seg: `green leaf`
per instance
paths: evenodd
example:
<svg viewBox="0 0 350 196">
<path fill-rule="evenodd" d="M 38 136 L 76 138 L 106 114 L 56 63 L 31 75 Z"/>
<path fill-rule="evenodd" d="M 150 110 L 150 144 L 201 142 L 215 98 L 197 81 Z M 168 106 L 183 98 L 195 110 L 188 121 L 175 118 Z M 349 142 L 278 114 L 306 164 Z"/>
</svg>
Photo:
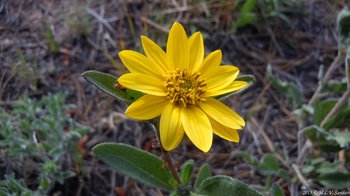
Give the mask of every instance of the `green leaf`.
<svg viewBox="0 0 350 196">
<path fill-rule="evenodd" d="M 270 154 L 264 154 L 264 156 L 262 158 L 258 167 L 259 167 L 259 170 L 266 175 L 272 174 L 276 174 L 279 169 L 279 164 L 275 156 L 275 155 L 268 153 Z"/>
<path fill-rule="evenodd" d="M 314 171 L 315 167 L 312 165 L 304 165 L 302 168 L 302 172 L 303 174 L 307 174 Z"/>
<path fill-rule="evenodd" d="M 33 192 L 29 190 L 24 190 L 26 191 L 21 192 L 21 196 L 35 196 L 40 195 L 36 192 Z"/>
<path fill-rule="evenodd" d="M 330 138 L 331 135 L 318 126 L 314 125 L 307 127 L 302 130 L 303 134 L 310 140 L 313 145 L 321 149 L 322 151 L 327 152 L 337 152 L 342 149 L 337 142 Z"/>
<path fill-rule="evenodd" d="M 267 67 L 267 74 L 269 78 L 269 79 L 271 82 L 273 87 L 280 92 L 285 93 L 287 93 L 288 89 L 288 83 L 284 81 L 278 80 L 274 74 L 272 72 L 272 66 L 269 64 Z"/>
<path fill-rule="evenodd" d="M 338 14 L 337 21 L 337 26 L 339 34 L 339 40 L 338 42 L 339 46 L 339 50 L 346 49 L 350 47 L 350 11 L 346 8 L 345 8 Z"/>
<path fill-rule="evenodd" d="M 281 168 L 277 171 L 276 175 L 282 178 L 289 183 L 291 182 L 291 177 L 287 170 Z"/>
<path fill-rule="evenodd" d="M 23 179 L 16 179 L 14 173 L 9 174 L 11 175 L 5 175 L 5 187 L 7 187 L 8 191 L 11 192 L 16 193 L 18 196 L 18 193 L 22 193 L 26 191 L 32 191 L 28 189 Z"/>
<path fill-rule="evenodd" d="M 333 173 L 337 172 L 340 168 L 341 166 L 339 162 L 333 163 L 331 163 L 327 161 L 322 163 L 317 167 L 316 171 L 317 173 L 322 174 Z"/>
<path fill-rule="evenodd" d="M 57 54 L 59 51 L 59 47 L 55 39 L 54 33 L 52 29 L 48 27 L 46 31 L 45 32 L 45 36 L 47 40 L 50 50 L 52 53 Z"/>
<path fill-rule="evenodd" d="M 232 178 L 228 176 L 224 176 L 218 175 L 219 176 L 210 177 L 203 181 L 199 189 L 199 194 L 207 195 L 224 196 L 231 195 L 234 193 L 235 195 L 244 196 L 260 196 L 262 195 L 255 190 L 251 188 L 246 184 L 236 179 Z"/>
<path fill-rule="evenodd" d="M 322 102 L 317 100 L 315 103 L 314 110 L 314 123 L 319 126 L 321 126 L 320 125 L 322 121 L 325 117 L 330 111 L 333 108 L 337 101 L 333 99 L 329 99 L 331 100 L 322 101 Z"/>
<path fill-rule="evenodd" d="M 180 172 L 180 179 L 182 183 L 183 184 L 187 184 L 188 182 L 191 178 L 193 172 L 194 162 L 193 160 L 188 160 L 188 161 L 184 163 L 181 167 Z"/>
<path fill-rule="evenodd" d="M 346 80 L 338 81 L 332 80 L 327 81 L 323 86 L 323 89 L 328 92 L 339 93 L 344 93 L 347 89 L 347 84 Z"/>
<path fill-rule="evenodd" d="M 231 96 L 242 92 L 247 89 L 254 84 L 256 80 L 255 80 L 254 76 L 250 75 L 243 75 L 238 77 L 234 80 L 237 81 L 244 81 L 248 83 L 248 85 L 246 87 L 236 91 L 231 92 L 215 97 L 216 99 L 220 99 L 222 100 L 227 98 Z"/>
<path fill-rule="evenodd" d="M 50 188 L 50 185 L 51 181 L 49 177 L 45 175 L 41 175 L 39 190 L 46 191 Z"/>
<path fill-rule="evenodd" d="M 324 129 L 327 130 L 334 128 L 346 128 L 350 129 L 350 120 L 349 122 L 350 116 L 350 109 L 349 105 L 347 106 L 343 106 L 343 108 L 338 112 L 329 120 L 328 120 L 326 124 L 325 122 Z"/>
<path fill-rule="evenodd" d="M 133 103 L 135 101 L 143 95 L 141 92 L 125 88 L 120 88 L 114 87 L 118 84 L 117 79 L 117 78 L 109 74 L 91 70 L 92 71 L 87 71 L 82 74 L 83 77 L 91 83 L 105 92 L 114 97 L 129 104 Z"/>
<path fill-rule="evenodd" d="M 343 132 L 337 131 L 333 131 L 328 138 L 328 139 L 332 139 L 336 141 L 340 146 L 341 148 L 345 148 L 349 146 L 350 142 L 350 132 L 348 131 L 341 131 Z"/>
<path fill-rule="evenodd" d="M 244 13 L 248 13 L 250 12 L 255 8 L 256 4 L 256 0 L 249 0 L 245 1 L 245 2 L 240 11 L 240 14 Z"/>
<path fill-rule="evenodd" d="M 207 196 L 205 195 L 204 195 L 196 193 L 190 192 L 190 196 Z"/>
<path fill-rule="evenodd" d="M 350 173 L 344 173 L 337 172 L 333 173 L 330 173 L 321 175 L 316 178 L 317 181 L 323 185 L 329 188 L 336 189 L 342 189 L 350 187 Z"/>
<path fill-rule="evenodd" d="M 252 75 L 240 75 L 242 76 L 238 76 L 235 80 L 236 81 L 244 81 L 248 83 L 247 87 L 246 87 L 243 89 L 239 91 L 239 92 L 249 87 L 255 83 L 256 81 L 255 77 Z"/>
<path fill-rule="evenodd" d="M 258 166 L 258 160 L 256 159 L 248 153 L 246 152 L 240 151 L 238 151 L 234 153 L 234 156 L 240 157 L 241 158 L 246 162 L 253 166 Z"/>
<path fill-rule="evenodd" d="M 308 105 L 304 104 L 301 107 L 293 111 L 292 114 L 300 117 L 304 117 L 306 116 L 313 115 L 314 113 L 314 108 Z"/>
<path fill-rule="evenodd" d="M 318 157 L 316 158 L 311 159 L 310 164 L 312 165 L 316 165 L 320 164 L 325 161 L 327 160 L 323 157 Z"/>
<path fill-rule="evenodd" d="M 180 195 L 176 192 L 178 191 L 173 191 L 169 193 L 169 196 L 178 196 Z"/>
<path fill-rule="evenodd" d="M 236 29 L 242 27 L 246 26 L 253 23 L 254 22 L 256 18 L 256 14 L 251 12 L 249 13 L 245 13 L 241 15 L 240 16 L 235 23 L 235 26 L 234 26 Z"/>
<path fill-rule="evenodd" d="M 284 193 L 281 187 L 274 183 L 272 186 L 272 196 L 284 196 Z"/>
<path fill-rule="evenodd" d="M 9 194 L 7 191 L 3 190 L 0 189 L 0 195 L 4 195 L 4 196 Z"/>
<path fill-rule="evenodd" d="M 75 172 L 71 171 L 63 171 L 61 172 L 55 176 L 55 178 L 60 184 L 64 184 L 64 181 L 69 178 L 76 176 Z"/>
<path fill-rule="evenodd" d="M 136 148 L 129 145 L 116 143 L 105 143 L 97 145 L 92 149 L 97 158 L 103 161 L 117 171 L 123 174 L 133 178 L 141 182 L 153 187 L 158 188 L 169 191 L 175 189 L 177 186 L 171 183 L 175 180 L 171 177 L 169 169 L 163 167 L 162 160 L 154 155 L 142 150 Z"/>
<path fill-rule="evenodd" d="M 209 165 L 205 163 L 205 164 L 202 165 L 199 170 L 196 178 L 194 186 L 195 186 L 195 190 L 198 190 L 202 182 L 209 177 L 211 177 L 211 173 Z"/>
<path fill-rule="evenodd" d="M 273 87 L 278 91 L 282 93 L 284 93 L 287 98 L 289 103 L 293 105 L 293 108 L 298 108 L 302 105 L 304 101 L 304 97 L 302 92 L 302 88 L 296 85 L 295 83 L 283 81 L 278 79 L 277 78 L 272 72 L 272 67 L 273 66 L 269 65 L 267 67 L 267 75 Z"/>
<path fill-rule="evenodd" d="M 235 23 L 235 29 L 246 26 L 246 25 L 250 24 L 256 19 L 256 15 L 252 12 L 253 10 L 256 6 L 256 0 L 246 0 L 243 5 L 241 9 L 238 17 Z"/>
</svg>

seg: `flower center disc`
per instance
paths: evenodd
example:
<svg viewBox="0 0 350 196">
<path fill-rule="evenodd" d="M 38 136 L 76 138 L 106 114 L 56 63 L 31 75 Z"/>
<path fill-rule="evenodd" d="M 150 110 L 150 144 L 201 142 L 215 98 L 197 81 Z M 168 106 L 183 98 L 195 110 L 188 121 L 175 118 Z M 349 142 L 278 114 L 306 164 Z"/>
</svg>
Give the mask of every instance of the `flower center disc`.
<svg viewBox="0 0 350 196">
<path fill-rule="evenodd" d="M 205 85 L 203 78 L 202 80 L 201 78 L 201 74 L 199 73 L 191 73 L 193 74 L 187 73 L 186 69 L 182 70 L 176 70 L 175 72 L 171 73 L 169 77 L 166 81 L 165 86 L 167 90 L 167 98 L 169 99 L 176 104 L 179 104 L 185 107 L 189 104 L 194 105 L 205 99 L 200 96 L 205 92 L 206 83 Z"/>
</svg>

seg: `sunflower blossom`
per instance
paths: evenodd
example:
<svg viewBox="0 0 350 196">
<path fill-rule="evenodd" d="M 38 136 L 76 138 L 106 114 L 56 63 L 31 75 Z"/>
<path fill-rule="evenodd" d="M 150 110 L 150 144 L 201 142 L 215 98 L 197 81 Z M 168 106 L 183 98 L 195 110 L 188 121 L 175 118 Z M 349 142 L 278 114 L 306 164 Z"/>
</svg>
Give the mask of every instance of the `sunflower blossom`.
<svg viewBox="0 0 350 196">
<path fill-rule="evenodd" d="M 118 54 L 123 63 L 130 72 L 123 75 L 117 81 L 125 87 L 145 93 L 145 95 L 140 98 L 128 107 L 125 113 L 128 117 L 139 120 L 148 120 L 160 116 L 160 140 L 161 144 L 165 150 L 170 151 L 177 147 L 182 140 L 185 133 L 194 145 L 204 152 L 208 152 L 211 147 L 213 138 L 213 133 L 227 140 L 235 142 L 239 142 L 239 136 L 237 130 L 242 128 L 245 124 L 244 120 L 235 112 L 214 97 L 247 87 L 247 83 L 242 81 L 235 81 L 239 71 L 237 67 L 230 65 L 221 65 L 222 54 L 220 50 L 217 50 L 204 57 L 204 45 L 202 36 L 200 32 L 195 33 L 188 38 L 182 25 L 176 21 L 171 28 L 169 34 L 166 48 L 166 52 L 151 40 L 145 36 L 141 36 L 142 45 L 145 55 L 129 50 L 124 50 Z"/>
</svg>

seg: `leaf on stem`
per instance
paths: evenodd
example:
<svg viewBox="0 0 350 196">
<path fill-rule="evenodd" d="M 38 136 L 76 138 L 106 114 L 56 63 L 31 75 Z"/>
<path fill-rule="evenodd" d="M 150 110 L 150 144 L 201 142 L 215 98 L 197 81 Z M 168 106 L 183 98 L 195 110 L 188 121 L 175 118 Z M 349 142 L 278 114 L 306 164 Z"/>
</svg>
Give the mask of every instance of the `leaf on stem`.
<svg viewBox="0 0 350 196">
<path fill-rule="evenodd" d="M 181 166 L 180 173 L 180 179 L 182 184 L 187 184 L 188 182 L 191 178 L 193 172 L 194 162 L 193 160 L 189 160 L 187 161 Z"/>
<path fill-rule="evenodd" d="M 344 189 L 350 187 L 350 173 L 344 173 L 337 172 L 333 173 L 329 173 L 321 175 L 315 179 L 318 181 L 323 185 L 329 188 L 336 189 Z"/>
<path fill-rule="evenodd" d="M 284 193 L 282 188 L 276 184 L 274 183 L 272 187 L 272 196 L 284 196 Z"/>
<path fill-rule="evenodd" d="M 210 177 L 205 180 L 202 182 L 200 187 L 199 188 L 199 194 L 210 195 L 223 196 L 232 195 L 233 192 L 235 195 L 244 196 L 260 196 L 262 195 L 246 184 L 236 179 L 232 178 L 228 176 L 224 176 L 218 175 L 219 176 Z"/>
<path fill-rule="evenodd" d="M 211 173 L 209 165 L 205 163 L 205 164 L 202 165 L 199 170 L 196 178 L 194 186 L 195 186 L 195 190 L 198 190 L 202 182 L 209 177 L 211 177 Z"/>
<path fill-rule="evenodd" d="M 143 95 L 141 92 L 125 88 L 121 86 L 118 89 L 118 85 L 117 78 L 109 74 L 106 74 L 101 72 L 90 70 L 92 71 L 87 71 L 82 74 L 83 77 L 91 83 L 93 84 L 100 89 L 112 96 L 118 99 L 127 103 L 127 104 L 131 104 Z"/>
<path fill-rule="evenodd" d="M 271 82 L 272 86 L 278 91 L 285 94 L 290 104 L 291 103 L 293 107 L 294 108 L 299 108 L 304 102 L 304 97 L 301 86 L 296 83 L 285 81 L 279 80 L 272 72 L 272 67 L 273 66 L 269 65 L 267 67 L 267 73 L 268 77 Z"/>
<path fill-rule="evenodd" d="M 279 168 L 279 164 L 276 158 L 273 154 L 269 153 L 270 154 L 265 154 L 262 158 L 260 162 L 259 166 L 258 166 L 262 173 L 266 174 L 264 175 L 276 174 L 280 167 Z"/>
<path fill-rule="evenodd" d="M 320 127 L 315 125 L 313 125 L 308 127 L 307 127 L 302 130 L 303 134 L 310 140 L 313 145 L 321 149 L 322 151 L 327 152 L 337 152 L 342 149 L 337 142 L 330 138 L 332 136 L 331 134 Z"/>
<path fill-rule="evenodd" d="M 350 45 L 350 12 L 349 10 L 345 8 L 338 14 L 337 21 L 337 26 L 339 33 L 339 50 L 343 49 L 343 48 L 347 49 Z"/>
<path fill-rule="evenodd" d="M 169 170 L 163 166 L 162 160 L 152 154 L 129 145 L 117 143 L 103 143 L 97 145 L 92 149 L 97 158 L 103 161 L 117 171 L 123 174 L 133 178 L 141 182 L 153 187 L 162 189 L 168 191 L 175 190 L 177 186 L 173 184 L 174 180 L 170 174 Z"/>
</svg>

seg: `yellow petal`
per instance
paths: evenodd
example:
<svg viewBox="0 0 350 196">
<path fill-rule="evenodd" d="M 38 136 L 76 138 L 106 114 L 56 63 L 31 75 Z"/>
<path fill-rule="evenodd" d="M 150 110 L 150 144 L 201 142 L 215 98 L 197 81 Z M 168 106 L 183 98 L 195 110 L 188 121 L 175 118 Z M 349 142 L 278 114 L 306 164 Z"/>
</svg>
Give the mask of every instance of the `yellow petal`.
<svg viewBox="0 0 350 196">
<path fill-rule="evenodd" d="M 151 95 L 144 95 L 129 106 L 125 112 L 126 115 L 131 118 L 139 120 L 147 120 L 152 119 L 160 115 L 162 112 L 164 108 L 169 102 L 169 100 L 164 97 L 155 96 Z"/>
<path fill-rule="evenodd" d="M 181 121 L 183 126 L 186 133 L 186 134 L 195 146 L 204 152 L 208 152 L 212 144 L 213 134 L 210 122 L 207 116 L 202 110 L 195 106 L 191 106 L 182 109 Z"/>
<path fill-rule="evenodd" d="M 204 57 L 204 45 L 202 35 L 200 32 L 196 32 L 198 33 L 194 33 L 189 39 L 189 51 L 190 55 L 189 64 L 189 70 L 198 69 L 198 67 L 202 64 Z"/>
<path fill-rule="evenodd" d="M 157 78 L 149 76 L 144 74 L 136 73 L 129 73 L 122 75 L 118 80 L 119 83 L 127 88 L 133 89 L 139 91 L 149 94 L 159 96 L 166 96 L 166 91 L 163 85 L 163 81 Z"/>
<path fill-rule="evenodd" d="M 175 105 L 171 103 L 169 103 L 164 109 L 161 115 L 160 122 L 160 137 L 161 143 L 164 149 L 168 151 L 172 150 L 177 147 L 182 140 L 184 133 L 184 131 L 181 122 L 181 108 L 180 108 Z"/>
<path fill-rule="evenodd" d="M 155 43 L 150 39 L 145 36 L 141 36 L 141 40 L 144 51 L 147 57 L 149 58 L 159 66 L 165 73 L 167 70 L 167 64 L 166 53 Z"/>
<path fill-rule="evenodd" d="M 214 72 L 214 69 L 211 73 L 213 74 L 206 74 L 210 76 L 208 77 L 207 77 L 206 81 L 205 81 L 207 85 L 207 90 L 210 91 L 220 90 L 223 89 L 230 84 L 235 80 L 239 72 L 238 68 L 233 66 L 218 66 Z"/>
<path fill-rule="evenodd" d="M 217 100 L 213 98 L 208 98 L 204 101 L 199 104 L 200 106 L 206 114 L 218 122 L 228 127 L 235 129 L 240 129 L 245 125 L 245 121 L 235 112 L 224 104 Z"/>
<path fill-rule="evenodd" d="M 167 43 L 167 47 L 166 51 L 167 55 L 167 59 L 168 65 L 170 70 L 174 70 L 177 68 L 181 69 L 186 68 L 188 67 L 189 59 L 188 39 L 185 31 L 183 27 L 180 23 L 176 22 L 175 22 L 170 30 Z"/>
<path fill-rule="evenodd" d="M 239 72 L 239 71 L 238 67 L 237 67 L 233 65 L 221 65 L 213 69 L 216 71 L 207 72 L 204 74 L 201 75 L 205 78 L 209 78 L 213 77 L 217 75 L 217 71 L 220 71 L 225 72 L 225 70 L 228 71 L 235 71 L 236 77 L 238 76 Z"/>
<path fill-rule="evenodd" d="M 205 57 L 203 61 L 202 65 L 192 71 L 195 72 L 199 72 L 205 75 L 205 74 L 209 73 L 218 66 L 220 66 L 222 58 L 222 54 L 221 50 L 216 50 Z"/>
<path fill-rule="evenodd" d="M 208 89 L 203 95 L 203 97 L 212 97 L 228 93 L 239 90 L 246 87 L 248 84 L 247 82 L 243 81 L 233 81 L 233 82 L 224 88 L 222 89 L 212 89 L 214 90 Z"/>
<path fill-rule="evenodd" d="M 166 73 L 156 64 L 155 64 L 151 61 L 145 56 L 137 52 L 129 50 L 124 50 L 118 54 L 121 60 L 128 70 L 133 73 L 140 73 L 153 76 L 158 78 L 164 75 Z"/>
<path fill-rule="evenodd" d="M 211 123 L 214 134 L 215 134 L 226 140 L 235 142 L 239 142 L 240 139 L 237 130 L 230 128 L 219 123 L 213 119 L 211 118 L 209 118 Z"/>
</svg>

